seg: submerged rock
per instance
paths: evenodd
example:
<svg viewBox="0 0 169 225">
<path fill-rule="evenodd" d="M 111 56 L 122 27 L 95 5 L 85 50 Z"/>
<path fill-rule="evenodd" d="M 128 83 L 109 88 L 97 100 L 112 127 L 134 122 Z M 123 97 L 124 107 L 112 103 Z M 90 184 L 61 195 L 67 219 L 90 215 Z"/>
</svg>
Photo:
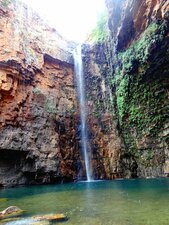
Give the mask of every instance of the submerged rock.
<svg viewBox="0 0 169 225">
<path fill-rule="evenodd" d="M 18 217 L 14 217 L 10 218 L 5 218 L 0 220 L 0 224 L 2 225 L 6 224 L 5 225 L 7 224 L 11 224 L 12 222 L 12 224 L 16 221 L 18 221 Z"/>
<path fill-rule="evenodd" d="M 10 218 L 6 219 L 3 219 L 0 224 L 3 225 L 49 225 L 50 223 L 50 222 L 46 220 L 38 221 L 34 219 L 30 218 L 24 218 L 20 219 L 16 218 Z"/>
<path fill-rule="evenodd" d="M 11 206 L 9 207 L 4 210 L 0 212 L 0 219 L 3 219 L 9 217 L 13 217 L 21 215 L 23 212 L 24 211 L 16 206 Z"/>
<path fill-rule="evenodd" d="M 33 225 L 49 225 L 50 223 L 50 222 L 46 220 L 42 221 L 44 220 L 40 221 L 37 221 L 30 224 Z"/>
<path fill-rule="evenodd" d="M 5 202 L 9 200 L 6 198 L 0 198 L 0 202 Z"/>
</svg>

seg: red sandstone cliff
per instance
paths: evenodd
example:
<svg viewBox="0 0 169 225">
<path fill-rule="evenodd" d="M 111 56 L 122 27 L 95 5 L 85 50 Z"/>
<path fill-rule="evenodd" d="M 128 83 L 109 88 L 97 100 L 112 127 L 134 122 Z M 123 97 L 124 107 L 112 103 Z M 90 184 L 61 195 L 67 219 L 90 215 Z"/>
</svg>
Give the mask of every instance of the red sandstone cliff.
<svg viewBox="0 0 169 225">
<path fill-rule="evenodd" d="M 132 41 L 137 39 L 143 31 L 147 28 L 150 23 L 159 19 L 163 19 L 165 17 L 169 10 L 169 1 L 167 0 L 125 0 L 127 1 L 119 0 L 120 1 L 114 0 L 106 0 L 106 4 L 108 9 L 109 15 L 109 19 L 108 24 L 113 38 L 115 38 L 116 43 L 118 52 L 119 51 L 124 50 Z"/>
<path fill-rule="evenodd" d="M 30 183 L 49 183 L 58 181 L 65 178 L 73 180 L 76 176 L 78 149 L 74 143 L 76 143 L 75 132 L 76 126 L 75 122 L 76 94 L 75 96 L 72 56 L 70 50 L 71 44 L 64 40 L 56 31 L 45 24 L 36 13 L 22 3 L 15 1 L 8 5 L 4 4 L 4 1 L 0 1 L 0 185 L 12 185 Z"/>
</svg>

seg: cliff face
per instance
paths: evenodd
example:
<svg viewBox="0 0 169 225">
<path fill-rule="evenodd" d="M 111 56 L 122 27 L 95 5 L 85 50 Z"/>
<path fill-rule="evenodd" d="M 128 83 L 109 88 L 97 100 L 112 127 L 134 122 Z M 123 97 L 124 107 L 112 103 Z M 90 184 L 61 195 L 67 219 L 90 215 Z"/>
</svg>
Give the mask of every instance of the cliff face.
<svg viewBox="0 0 169 225">
<path fill-rule="evenodd" d="M 122 0 L 116 1 L 118 0 L 105 0 L 108 9 L 109 17 L 108 25 L 113 39 L 115 39 L 116 45 L 116 50 L 119 51 L 123 50 L 130 45 L 132 41 L 137 39 L 146 29 L 152 22 L 156 22 L 159 20 L 164 19 L 165 16 L 168 11 L 169 4 L 168 0 L 147 0 L 143 1 L 129 0 L 124 1 Z"/>
<path fill-rule="evenodd" d="M 15 0 L 12 4 L 6 5 L 6 1 L 1 1 L 0 8 L 0 101 L 0 186 L 9 185 L 37 183 L 50 183 L 65 180 L 72 180 L 76 178 L 79 155 L 78 145 L 75 135 L 78 118 L 75 114 L 75 109 L 77 105 L 74 84 L 74 75 L 71 54 L 68 48 L 72 46 L 67 42 L 52 29 L 47 26 L 35 13 L 25 6 Z"/>
<path fill-rule="evenodd" d="M 169 94 L 169 53 L 169 1 L 151 0 L 130 1 L 116 0 L 106 0 L 109 16 L 108 24 L 110 33 L 106 41 L 92 46 L 83 45 L 83 57 L 86 86 L 86 95 L 88 110 L 88 121 L 90 148 L 90 155 L 92 162 L 94 177 L 100 179 L 111 179 L 123 177 L 129 178 L 134 177 L 148 177 L 169 176 L 169 120 L 168 116 Z M 63 39 L 56 31 L 45 24 L 36 13 L 24 5 L 15 1 L 0 0 L 0 7 L 0 186 L 5 186 L 21 184 L 32 184 L 53 183 L 72 180 L 85 177 L 83 157 L 80 151 L 80 142 L 79 109 L 75 87 L 73 61 L 71 51 L 74 45 Z"/>
<path fill-rule="evenodd" d="M 84 62 L 84 70 L 86 85 L 86 97 L 88 105 L 88 124 L 90 136 L 90 143 L 93 162 L 94 174 L 96 178 L 101 179 L 111 179 L 123 177 L 121 169 L 119 163 L 121 152 L 124 147 L 124 145 L 117 128 L 118 126 L 118 119 L 114 111 L 113 102 L 114 97 L 112 94 L 111 88 L 108 86 L 107 60 L 104 53 L 106 45 L 97 45 L 93 47 L 87 46 L 83 46 L 83 50 L 84 56 L 83 60 Z"/>
<path fill-rule="evenodd" d="M 104 43 L 100 43 L 88 49 L 84 60 L 87 77 L 88 87 L 91 86 L 88 91 L 88 100 L 94 105 L 92 114 L 96 113 L 98 127 L 102 127 L 102 123 L 104 120 L 104 114 L 108 114 L 111 119 L 111 123 L 107 123 L 101 131 L 108 134 L 108 139 L 107 147 L 110 143 L 111 147 L 107 152 L 110 153 L 115 152 L 107 157 L 109 164 L 113 161 L 116 162 L 110 168 L 114 168 L 115 177 L 149 177 L 168 176 L 169 172 L 169 144 L 168 140 L 169 134 L 169 127 L 168 108 L 169 102 L 168 69 L 169 61 L 168 52 L 169 40 L 168 36 L 169 32 L 169 1 L 156 1 L 152 0 L 146 1 L 125 1 L 107 0 L 106 2 L 109 12 L 109 19 L 108 24 L 110 31 L 110 35 Z M 101 148 L 99 153 L 103 156 Z M 103 134 L 101 140 L 105 140 Z M 111 135 L 116 138 L 111 138 Z"/>
<path fill-rule="evenodd" d="M 0 3 L 1 8 L 0 13 L 1 20 L 0 21 L 0 40 L 1 44 L 0 55 L 0 61 L 4 61 L 13 60 L 17 61 L 17 63 L 21 63 L 23 67 L 27 68 L 29 67 L 33 67 L 41 69 L 44 62 L 43 58 L 44 54 L 46 54 L 63 62 L 73 64 L 73 59 L 70 51 L 73 45 L 67 41 L 61 36 L 57 32 L 56 30 L 50 27 L 30 8 L 21 2 L 14 0 L 1 0 Z"/>
</svg>

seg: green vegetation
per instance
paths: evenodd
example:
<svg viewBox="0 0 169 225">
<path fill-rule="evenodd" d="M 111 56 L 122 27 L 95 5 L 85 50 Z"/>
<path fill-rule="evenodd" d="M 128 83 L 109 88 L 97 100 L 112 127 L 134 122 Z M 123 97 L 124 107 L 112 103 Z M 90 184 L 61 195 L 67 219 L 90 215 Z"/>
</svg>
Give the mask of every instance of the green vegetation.
<svg viewBox="0 0 169 225">
<path fill-rule="evenodd" d="M 161 104 L 165 104 L 165 99 L 167 99 L 167 94 L 165 91 L 160 93 L 157 97 L 156 94 L 157 93 L 163 88 L 163 81 L 159 79 L 149 84 L 145 84 L 135 85 L 132 90 L 133 90 L 132 99 L 130 102 L 128 100 L 128 114 L 129 116 L 128 121 L 131 127 L 132 126 L 136 126 L 138 130 L 142 131 L 146 130 L 152 134 L 152 135 L 156 135 L 156 133 L 162 125 L 163 121 L 165 120 L 166 116 L 165 114 L 161 113 Z"/>
<path fill-rule="evenodd" d="M 99 16 L 96 26 L 88 37 L 87 40 L 90 43 L 96 44 L 97 43 L 101 43 L 105 41 L 108 35 L 108 31 L 107 24 L 108 16 L 106 11 L 105 11 Z"/>
<path fill-rule="evenodd" d="M 128 91 L 129 77 L 126 77 L 122 79 L 119 85 L 116 93 L 117 99 L 117 104 L 120 118 L 123 118 L 124 115 L 126 110 L 125 102 L 128 96 Z"/>
<path fill-rule="evenodd" d="M 132 155 L 139 165 L 141 165 L 146 168 L 151 168 L 157 163 L 155 159 L 159 158 L 156 143 L 151 144 L 151 140 L 163 140 L 167 144 L 167 134 L 163 134 L 164 125 L 168 119 L 168 106 L 169 102 L 168 97 L 168 82 L 166 72 L 168 70 L 169 56 L 167 48 L 167 42 L 166 38 L 167 32 L 167 24 L 165 21 L 162 23 L 152 23 L 140 37 L 137 41 L 133 42 L 129 48 L 125 51 L 118 54 L 118 61 L 114 76 L 109 82 L 110 86 L 114 88 L 114 93 L 116 97 L 116 104 L 119 121 L 127 152 Z M 145 146 L 144 151 L 139 148 Z M 150 143 L 145 144 L 147 139 Z M 141 142 L 140 146 L 139 146 L 138 142 Z M 144 144 L 142 144 L 143 140 Z"/>
<path fill-rule="evenodd" d="M 125 71 L 128 72 L 132 69 L 134 62 L 144 63 L 147 61 L 148 57 L 151 52 L 150 49 L 154 47 L 154 46 L 152 45 L 157 44 L 164 38 L 164 35 L 162 27 L 160 29 L 160 25 L 155 23 L 151 24 L 149 26 L 141 36 L 139 40 L 133 43 L 126 51 L 119 54 L 119 59 L 122 60 Z"/>
<path fill-rule="evenodd" d="M 147 29 L 142 35 L 139 40 L 135 42 L 124 52 L 122 52 L 118 55 L 120 63 L 116 70 L 115 77 L 112 81 L 112 85 L 116 85 L 117 89 L 116 93 L 117 99 L 118 115 L 119 113 L 120 121 L 121 123 L 126 122 L 126 117 L 130 125 L 134 125 L 141 129 L 153 122 L 153 124 L 157 124 L 161 118 L 158 113 L 159 95 L 156 99 L 155 93 L 159 91 L 161 87 L 160 84 L 160 79 L 150 82 L 155 82 L 150 85 L 146 83 L 141 83 L 142 76 L 146 74 L 150 66 L 148 60 L 149 62 L 149 57 L 154 49 L 164 40 L 165 35 L 165 25 L 153 23 Z M 167 93 L 161 93 L 161 98 L 165 98 Z M 154 111 L 150 113 L 151 109 Z"/>
<path fill-rule="evenodd" d="M 166 126 L 168 118 L 168 106 L 169 102 L 168 95 L 168 80 L 167 76 L 169 71 L 168 69 L 169 57 L 168 42 L 166 38 L 168 30 L 167 21 L 164 20 L 151 23 L 148 27 L 137 40 L 132 43 L 125 51 L 121 52 L 117 55 L 113 55 L 113 44 L 107 41 L 105 44 L 106 37 L 102 38 L 103 33 L 99 33 L 100 29 L 98 25 L 96 30 L 90 35 L 92 41 L 96 43 L 104 43 L 100 45 L 96 45 L 96 62 L 99 66 L 100 71 L 105 80 L 105 84 L 111 91 L 114 98 L 110 102 L 107 89 L 104 96 L 99 93 L 99 89 L 101 86 L 101 82 L 96 80 L 96 82 L 92 76 L 91 83 L 92 90 L 88 90 L 88 94 L 87 99 L 93 101 L 93 115 L 98 118 L 103 117 L 105 111 L 111 112 L 114 117 L 118 119 L 117 126 L 124 142 L 125 148 L 125 154 L 130 156 L 129 163 L 134 163 L 145 168 L 152 168 L 160 162 L 163 164 L 163 157 L 161 153 L 161 145 L 168 143 L 169 138 L 164 128 Z M 107 108 L 107 105 L 113 105 L 112 108 Z M 95 102 L 93 99 L 94 94 L 96 97 Z"/>
</svg>

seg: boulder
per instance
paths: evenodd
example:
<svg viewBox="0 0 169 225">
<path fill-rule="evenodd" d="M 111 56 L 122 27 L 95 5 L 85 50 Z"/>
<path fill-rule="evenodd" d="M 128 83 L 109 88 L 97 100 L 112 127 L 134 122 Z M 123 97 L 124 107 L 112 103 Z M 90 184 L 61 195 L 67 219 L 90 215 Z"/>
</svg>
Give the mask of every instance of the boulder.
<svg viewBox="0 0 169 225">
<path fill-rule="evenodd" d="M 23 213 L 23 210 L 22 210 L 16 206 L 11 206 L 7 208 L 0 212 L 0 219 L 3 219 L 9 217 L 14 217 L 19 215 Z"/>
</svg>

